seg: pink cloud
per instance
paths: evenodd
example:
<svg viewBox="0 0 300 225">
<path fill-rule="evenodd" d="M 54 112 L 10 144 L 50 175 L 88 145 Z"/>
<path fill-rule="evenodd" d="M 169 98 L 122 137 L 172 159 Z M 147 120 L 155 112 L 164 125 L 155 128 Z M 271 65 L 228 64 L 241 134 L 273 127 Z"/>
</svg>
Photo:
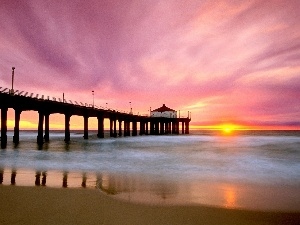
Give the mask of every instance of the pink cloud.
<svg viewBox="0 0 300 225">
<path fill-rule="evenodd" d="M 280 123 L 294 123 L 295 116 L 299 116 L 300 81 L 299 77 L 300 49 L 299 0 L 288 1 L 279 0 L 263 1 L 255 0 L 243 2 L 226 0 L 210 1 L 193 1 L 183 2 L 178 0 L 164 1 L 126 1 L 126 5 L 119 1 L 33 1 L 1 1 L 0 6 L 0 78 L 1 86 L 10 86 L 10 74 L 11 66 L 16 66 L 16 88 L 58 96 L 64 92 L 73 99 L 84 101 L 90 97 L 91 90 L 95 90 L 98 104 L 109 102 L 110 106 L 120 109 L 127 109 L 129 100 L 133 102 L 134 110 L 146 113 L 151 105 L 154 109 L 164 103 L 183 112 L 193 110 L 193 121 L 210 121 L 234 118 L 239 121 L 250 121 L 255 117 L 257 122 L 268 119 Z"/>
</svg>

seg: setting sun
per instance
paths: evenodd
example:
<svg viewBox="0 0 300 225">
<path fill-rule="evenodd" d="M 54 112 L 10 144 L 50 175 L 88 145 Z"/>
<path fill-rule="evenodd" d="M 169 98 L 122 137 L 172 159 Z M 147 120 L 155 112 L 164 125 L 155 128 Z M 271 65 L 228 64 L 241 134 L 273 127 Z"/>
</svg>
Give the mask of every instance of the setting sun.
<svg viewBox="0 0 300 225">
<path fill-rule="evenodd" d="M 224 132 L 229 133 L 233 130 L 232 129 L 231 127 L 225 127 L 223 130 Z"/>
<path fill-rule="evenodd" d="M 222 124 L 215 127 L 217 127 L 216 129 L 220 130 L 227 134 L 229 134 L 236 130 L 244 130 L 248 128 L 246 127 L 241 125 L 231 124 Z"/>
<path fill-rule="evenodd" d="M 237 126 L 229 124 L 225 124 L 220 126 L 221 130 L 222 130 L 226 133 L 230 133 L 234 130 L 237 129 Z"/>
</svg>

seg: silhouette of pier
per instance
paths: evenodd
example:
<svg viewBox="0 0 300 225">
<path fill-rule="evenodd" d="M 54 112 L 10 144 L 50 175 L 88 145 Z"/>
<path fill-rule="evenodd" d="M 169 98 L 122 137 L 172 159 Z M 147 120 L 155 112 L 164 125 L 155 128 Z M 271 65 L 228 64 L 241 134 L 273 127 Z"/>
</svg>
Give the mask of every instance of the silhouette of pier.
<svg viewBox="0 0 300 225">
<path fill-rule="evenodd" d="M 120 112 L 115 110 L 96 107 L 94 105 L 79 103 L 76 101 L 66 101 L 65 99 L 61 100 L 60 98 L 51 98 L 48 96 L 41 95 L 5 88 L 0 87 L 1 128 L 1 148 L 6 148 L 7 144 L 7 112 L 9 108 L 15 109 L 15 121 L 13 140 L 15 144 L 19 143 L 20 135 L 19 135 L 21 115 L 22 111 L 37 111 L 39 116 L 38 120 L 37 139 L 37 144 L 42 144 L 45 142 L 49 142 L 49 116 L 56 113 L 65 115 L 65 138 L 65 142 L 70 142 L 70 118 L 74 115 L 83 117 L 84 122 L 83 135 L 84 139 L 88 139 L 88 119 L 91 117 L 96 117 L 98 121 L 98 131 L 97 136 L 100 138 L 104 138 L 104 119 L 110 119 L 110 137 L 124 136 L 151 135 L 178 134 L 180 133 L 179 126 L 181 122 L 181 134 L 189 134 L 189 123 L 191 120 L 190 116 L 184 118 L 150 117 L 152 116 L 135 115 L 131 113 Z M 139 132 L 138 129 L 138 122 L 139 124 Z"/>
</svg>

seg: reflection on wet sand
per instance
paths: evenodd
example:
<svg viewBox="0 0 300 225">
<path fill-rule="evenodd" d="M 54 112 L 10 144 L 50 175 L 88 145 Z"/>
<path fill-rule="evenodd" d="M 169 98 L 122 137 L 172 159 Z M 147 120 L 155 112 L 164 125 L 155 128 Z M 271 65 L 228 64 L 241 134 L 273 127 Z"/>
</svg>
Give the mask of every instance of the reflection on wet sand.
<svg viewBox="0 0 300 225">
<path fill-rule="evenodd" d="M 87 178 L 86 173 L 83 173 L 82 178 L 82 182 L 81 186 L 84 188 L 86 188 L 86 184 Z"/>
<path fill-rule="evenodd" d="M 15 185 L 16 183 L 16 174 L 17 174 L 15 169 L 13 169 L 11 175 L 11 185 Z"/>
<path fill-rule="evenodd" d="M 44 171 L 42 173 L 42 186 L 46 186 L 46 181 L 47 173 L 48 172 Z"/>
<path fill-rule="evenodd" d="M 47 173 L 48 172 L 44 171 L 43 172 L 37 171 L 35 177 L 35 186 L 41 186 L 39 185 L 46 186 Z M 42 175 L 42 179 L 41 177 Z"/>
<path fill-rule="evenodd" d="M 19 181 L 18 185 L 25 186 L 46 186 L 50 187 L 77 188 L 81 187 L 84 188 L 98 188 L 103 192 L 110 195 L 115 195 L 132 201 L 145 202 L 149 201 L 154 202 L 158 200 L 169 200 L 173 198 L 177 195 L 178 189 L 175 183 L 165 182 L 161 181 L 161 180 L 153 182 L 148 179 L 123 175 L 119 175 L 104 173 L 99 173 L 95 174 L 89 173 L 80 173 L 64 171 L 63 172 L 55 171 L 36 171 L 33 173 L 32 171 L 20 170 L 18 174 Z M 17 172 L 14 168 L 10 171 L 1 169 L 0 172 L 1 182 L 6 184 L 4 174 L 11 173 L 11 184 L 16 184 L 16 176 Z M 29 179 L 30 173 L 34 179 L 33 179 Z M 63 180 L 60 187 L 59 180 Z M 30 180 L 34 181 L 30 184 Z"/>
<path fill-rule="evenodd" d="M 35 178 L 36 176 L 35 183 L 36 186 L 40 186 L 40 180 L 41 172 L 37 171 L 35 176 Z"/>
<path fill-rule="evenodd" d="M 212 205 L 230 208 L 239 208 L 269 210 L 284 210 L 299 211 L 300 207 L 299 194 L 298 190 L 285 187 L 263 187 L 255 185 L 249 186 L 245 184 L 231 184 L 219 182 L 192 181 L 186 182 L 176 182 L 160 178 L 132 176 L 124 174 L 121 175 L 106 173 L 71 172 L 67 171 L 39 171 L 8 169 L 0 169 L 0 184 L 7 185 L 34 186 L 43 186 L 59 188 L 97 188 L 107 194 L 125 201 L 152 204 L 181 204 Z"/>
<path fill-rule="evenodd" d="M 62 187 L 67 188 L 68 186 L 68 172 L 64 172 L 63 175 L 63 180 Z"/>
<path fill-rule="evenodd" d="M 18 170 L 18 178 L 16 169 L 0 169 L 0 184 L 8 185 L 9 184 L 14 185 L 18 184 L 20 186 L 39 186 L 60 187 L 69 187 L 69 183 L 71 184 L 70 187 L 80 187 L 77 183 L 78 173 L 71 173 L 70 177 L 68 171 L 63 172 L 55 171 L 49 171 L 50 177 L 47 171 L 40 171 L 22 170 Z M 87 186 L 87 179 L 91 179 L 89 174 L 87 177 L 86 173 L 82 173 L 82 179 L 81 187 L 85 187 Z M 62 179 L 62 183 L 58 180 Z M 8 180 L 9 178 L 10 176 L 10 180 Z"/>
<path fill-rule="evenodd" d="M 3 171 L 4 173 L 3 169 L 0 168 L 0 184 L 4 183 L 3 182 Z"/>
<path fill-rule="evenodd" d="M 117 193 L 122 191 L 119 185 L 121 183 L 117 184 L 114 178 L 109 176 L 110 175 L 104 174 L 98 174 L 97 177 L 97 181 L 96 183 L 98 188 L 104 192 L 110 195 L 116 195 Z"/>
<path fill-rule="evenodd" d="M 97 175 L 97 188 L 110 195 L 114 195 L 119 198 L 127 200 L 127 201 L 153 203 L 159 202 L 166 201 L 166 203 L 175 199 L 178 193 L 178 188 L 176 184 L 172 182 L 165 182 L 161 180 L 155 180 L 155 181 L 145 178 L 128 176 L 124 175 L 115 175 L 103 173 Z"/>
</svg>

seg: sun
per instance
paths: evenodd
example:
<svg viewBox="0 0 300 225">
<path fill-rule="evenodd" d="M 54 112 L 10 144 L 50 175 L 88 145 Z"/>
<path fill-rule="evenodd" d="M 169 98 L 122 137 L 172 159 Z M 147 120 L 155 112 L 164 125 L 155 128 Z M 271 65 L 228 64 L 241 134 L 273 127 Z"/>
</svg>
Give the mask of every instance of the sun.
<svg viewBox="0 0 300 225">
<path fill-rule="evenodd" d="M 232 129 L 231 127 L 224 127 L 223 130 L 225 133 L 231 133 Z"/>
<path fill-rule="evenodd" d="M 230 134 L 230 133 L 238 128 L 238 126 L 231 124 L 224 124 L 220 126 L 220 129 L 225 133 Z"/>
</svg>

